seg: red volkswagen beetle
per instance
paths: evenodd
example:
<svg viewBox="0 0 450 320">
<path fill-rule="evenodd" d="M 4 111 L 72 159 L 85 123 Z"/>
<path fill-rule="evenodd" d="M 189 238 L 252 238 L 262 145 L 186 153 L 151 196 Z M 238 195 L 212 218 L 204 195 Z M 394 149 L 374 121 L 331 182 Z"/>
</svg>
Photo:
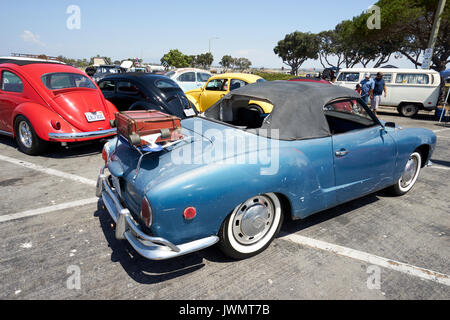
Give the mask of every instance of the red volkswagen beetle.
<svg viewBox="0 0 450 320">
<path fill-rule="evenodd" d="M 0 96 L 0 134 L 8 135 L 14 137 L 21 151 L 31 155 L 39 154 L 51 142 L 59 142 L 63 144 L 103 138 L 116 134 L 116 129 L 111 128 L 110 121 L 117 110 L 111 103 L 104 98 L 99 88 L 84 72 L 65 64 L 36 59 L 0 58 L 0 73 L 1 77 Z"/>
</svg>

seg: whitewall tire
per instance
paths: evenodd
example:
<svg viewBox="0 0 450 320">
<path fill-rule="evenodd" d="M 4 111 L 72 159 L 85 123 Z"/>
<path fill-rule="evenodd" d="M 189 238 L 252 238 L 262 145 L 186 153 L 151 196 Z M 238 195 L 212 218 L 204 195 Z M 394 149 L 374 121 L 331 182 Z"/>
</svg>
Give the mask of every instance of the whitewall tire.
<svg viewBox="0 0 450 320">
<path fill-rule="evenodd" d="M 396 195 L 403 195 L 412 189 L 418 178 L 422 165 L 422 158 L 420 152 L 414 151 L 410 156 L 406 164 L 403 172 L 400 178 L 392 188 L 393 193 Z"/>
<path fill-rule="evenodd" d="M 270 244 L 278 233 L 281 227 L 283 219 L 283 214 L 280 201 L 274 193 L 267 193 L 269 194 L 258 195 L 250 198 L 241 204 L 237 206 L 224 222 L 219 232 L 219 246 L 224 253 L 228 256 L 235 259 L 244 259 L 255 255 L 266 249 Z"/>
</svg>

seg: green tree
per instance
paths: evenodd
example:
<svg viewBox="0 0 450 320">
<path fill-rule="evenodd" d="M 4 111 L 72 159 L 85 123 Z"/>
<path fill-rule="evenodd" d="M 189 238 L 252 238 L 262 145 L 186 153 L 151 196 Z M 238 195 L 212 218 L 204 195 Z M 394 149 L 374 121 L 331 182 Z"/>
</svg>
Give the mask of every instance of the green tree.
<svg viewBox="0 0 450 320">
<path fill-rule="evenodd" d="M 309 33 L 305 33 L 297 31 L 290 34 L 287 34 L 284 39 L 279 41 L 277 45 L 274 49 L 275 54 L 277 54 L 282 59 L 285 64 L 291 67 L 291 74 L 297 75 L 299 67 L 308 59 L 317 59 L 318 57 L 319 47 L 320 43 L 317 35 Z"/>
<path fill-rule="evenodd" d="M 188 67 L 191 65 L 192 61 L 190 56 L 184 54 L 177 49 L 172 49 L 161 58 L 160 60 L 163 65 L 165 64 L 172 67 L 179 68 Z"/>
<path fill-rule="evenodd" d="M 228 55 L 224 55 L 219 63 L 223 68 L 228 69 L 232 68 L 233 67 L 234 59 L 232 56 Z"/>
<path fill-rule="evenodd" d="M 250 60 L 246 58 L 235 58 L 233 64 L 235 67 L 235 68 L 240 70 L 244 70 L 248 69 L 251 65 L 252 64 Z"/>
<path fill-rule="evenodd" d="M 212 64 L 214 59 L 212 54 L 208 52 L 209 53 L 200 54 L 196 56 L 195 60 L 195 64 L 200 67 L 204 69 L 209 69 Z"/>
</svg>

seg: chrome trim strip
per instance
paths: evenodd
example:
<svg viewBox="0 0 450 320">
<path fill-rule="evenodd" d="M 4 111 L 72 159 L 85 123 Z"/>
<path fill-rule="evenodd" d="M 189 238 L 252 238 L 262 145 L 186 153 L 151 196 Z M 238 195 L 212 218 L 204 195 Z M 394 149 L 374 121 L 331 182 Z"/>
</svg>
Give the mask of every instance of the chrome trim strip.
<svg viewBox="0 0 450 320">
<path fill-rule="evenodd" d="M 0 129 L 0 134 L 8 136 L 13 137 L 13 133 L 1 130 Z"/>
<path fill-rule="evenodd" d="M 159 237 L 153 237 L 146 234 L 142 231 L 140 227 L 132 218 L 130 212 L 127 208 L 123 208 L 115 192 L 109 184 L 108 177 L 104 172 L 106 167 L 102 167 L 98 178 L 96 194 L 100 196 L 109 214 L 116 223 L 116 228 L 115 235 L 117 239 L 126 239 L 139 254 L 148 259 L 155 260 L 163 260 L 179 256 L 200 250 L 215 244 L 220 239 L 216 236 L 212 236 L 179 245 L 178 246 L 163 238 Z"/>
<path fill-rule="evenodd" d="M 86 132 L 70 133 L 49 133 L 49 138 L 52 139 L 58 140 L 59 139 L 73 139 L 92 138 L 99 137 L 116 134 L 118 129 L 114 128 L 112 129 L 103 130 L 97 131 Z"/>
</svg>

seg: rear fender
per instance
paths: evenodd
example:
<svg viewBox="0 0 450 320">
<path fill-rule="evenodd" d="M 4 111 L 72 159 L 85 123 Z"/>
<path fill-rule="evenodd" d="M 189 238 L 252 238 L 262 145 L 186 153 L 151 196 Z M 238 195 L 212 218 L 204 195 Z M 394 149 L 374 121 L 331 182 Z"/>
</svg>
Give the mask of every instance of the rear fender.
<svg viewBox="0 0 450 320">
<path fill-rule="evenodd" d="M 39 138 L 43 140 L 49 141 L 49 132 L 68 133 L 75 132 L 71 125 L 65 121 L 62 117 L 48 108 L 36 103 L 23 103 L 17 107 L 14 111 L 12 115 L 11 122 L 13 126 L 17 116 L 21 115 L 29 120 Z M 61 124 L 61 129 L 57 130 L 52 127 L 51 122 L 52 120 L 57 121 Z M 14 131 L 12 135 L 15 135 Z"/>
</svg>

